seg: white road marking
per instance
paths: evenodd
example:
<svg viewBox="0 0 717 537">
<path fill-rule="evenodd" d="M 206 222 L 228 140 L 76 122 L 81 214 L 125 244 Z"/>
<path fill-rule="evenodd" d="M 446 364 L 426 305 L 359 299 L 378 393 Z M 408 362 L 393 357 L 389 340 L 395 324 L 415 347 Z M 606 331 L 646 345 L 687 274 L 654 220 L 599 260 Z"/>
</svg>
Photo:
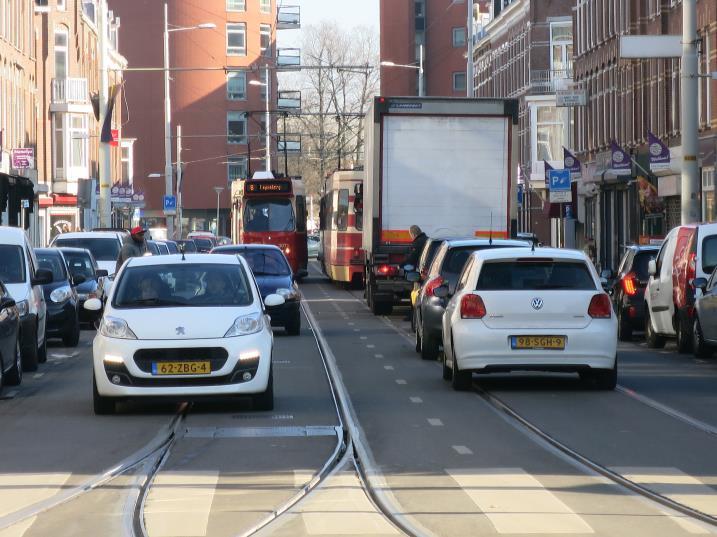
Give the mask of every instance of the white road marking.
<svg viewBox="0 0 717 537">
<path fill-rule="evenodd" d="M 459 445 L 453 445 L 452 447 L 458 454 L 463 455 L 471 455 L 473 454 L 472 450 L 465 446 Z"/>
<path fill-rule="evenodd" d="M 356 328 L 352 330 L 355 332 L 360 332 L 360 329 Z"/>
<path fill-rule="evenodd" d="M 401 385 L 406 385 L 407 383 L 407 381 L 403 379 L 396 379 L 396 384 Z"/>
<path fill-rule="evenodd" d="M 483 511 L 499 534 L 591 534 L 595 531 L 579 516 L 531 475 L 519 468 L 505 468 L 503 469 L 447 469 L 446 472 L 459 484 L 474 503 Z"/>
<path fill-rule="evenodd" d="M 15 397 L 20 392 L 17 390 L 12 390 L 5 392 L 2 397 L 6 399 L 11 399 Z"/>
<path fill-rule="evenodd" d="M 378 359 L 384 358 L 384 355 L 382 354 L 375 354 L 374 357 Z"/>
<path fill-rule="evenodd" d="M 366 340 L 369 338 L 366 336 L 360 336 L 360 340 Z"/>
<path fill-rule="evenodd" d="M 436 426 L 436 427 L 444 425 L 441 419 L 435 418 L 427 418 L 428 423 L 432 426 Z"/>
<path fill-rule="evenodd" d="M 53 473 L 43 474 L 22 473 L 0 474 L 0 518 L 36 503 L 44 501 L 59 493 L 71 475 L 71 473 Z"/>
<path fill-rule="evenodd" d="M 33 378 L 36 379 L 42 378 L 45 374 L 46 373 L 37 373 L 33 375 Z"/>
<path fill-rule="evenodd" d="M 375 348 L 375 345 L 371 344 L 369 344 L 365 346 L 367 347 L 365 348 L 371 349 Z"/>
<path fill-rule="evenodd" d="M 390 365 L 386 365 L 385 367 L 384 365 L 384 369 L 387 370 L 394 370 L 394 366 Z"/>
<path fill-rule="evenodd" d="M 423 402 L 422 398 L 418 397 L 409 397 L 410 401 L 415 404 L 419 404 L 423 403 Z"/>
<path fill-rule="evenodd" d="M 145 521 L 148 535 L 155 537 L 174 537 L 178 535 L 189 537 L 205 537 L 207 533 L 210 512 L 220 473 L 216 471 L 206 471 L 202 473 L 186 472 L 160 472 L 156 477 L 148 495 L 145 511 Z"/>
</svg>

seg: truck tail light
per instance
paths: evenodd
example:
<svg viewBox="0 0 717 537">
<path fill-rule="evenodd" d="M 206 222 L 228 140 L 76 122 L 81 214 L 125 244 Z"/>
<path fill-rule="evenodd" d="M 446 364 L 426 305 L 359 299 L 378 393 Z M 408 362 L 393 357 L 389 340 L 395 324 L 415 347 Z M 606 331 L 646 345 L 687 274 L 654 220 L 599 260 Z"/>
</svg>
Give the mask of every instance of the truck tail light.
<svg viewBox="0 0 717 537">
<path fill-rule="evenodd" d="M 471 294 L 467 294 L 461 300 L 460 307 L 461 319 L 482 319 L 486 314 L 486 308 L 482 299 L 479 295 Z"/>
<path fill-rule="evenodd" d="M 425 296 L 431 297 L 435 296 L 435 289 L 442 285 L 444 282 L 443 277 L 437 276 L 431 280 L 426 283 L 424 290 Z"/>
<path fill-rule="evenodd" d="M 604 293 L 597 294 L 592 297 L 588 310 L 588 315 L 595 319 L 607 319 L 611 318 L 612 312 L 612 305 L 609 296 Z"/>
<path fill-rule="evenodd" d="M 383 264 L 376 266 L 375 270 L 377 274 L 388 277 L 393 276 L 397 276 L 399 272 L 399 267 L 394 265 Z"/>
<path fill-rule="evenodd" d="M 621 282 L 623 289 L 624 293 L 629 296 L 636 296 L 638 284 L 636 275 L 634 272 L 630 272 L 622 278 Z"/>
</svg>

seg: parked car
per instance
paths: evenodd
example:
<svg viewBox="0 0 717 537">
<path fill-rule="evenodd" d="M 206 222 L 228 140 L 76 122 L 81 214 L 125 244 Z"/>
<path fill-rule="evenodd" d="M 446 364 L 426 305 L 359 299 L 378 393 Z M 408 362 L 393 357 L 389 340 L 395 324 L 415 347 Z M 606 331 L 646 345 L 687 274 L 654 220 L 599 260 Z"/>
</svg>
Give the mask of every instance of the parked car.
<svg viewBox="0 0 717 537">
<path fill-rule="evenodd" d="M 15 301 L 20 317 L 20 341 L 23 371 L 35 371 L 39 363 L 46 362 L 46 318 L 47 310 L 42 285 L 52 282 L 52 273 L 39 267 L 37 259 L 25 232 L 18 228 L 0 226 L 0 279 Z"/>
<path fill-rule="evenodd" d="M 217 246 L 230 245 L 232 244 L 232 241 L 230 237 L 223 236 L 219 236 L 218 238 L 217 236 L 216 244 Z"/>
<path fill-rule="evenodd" d="M 618 323 L 618 338 L 622 341 L 630 341 L 634 330 L 643 330 L 645 326 L 645 291 L 649 277 L 648 269 L 649 261 L 654 260 L 659 250 L 658 246 L 644 246 L 634 245 L 627 248 L 619 264 L 617 274 L 615 278 L 610 274 L 612 282 L 609 286 L 615 306 Z"/>
<path fill-rule="evenodd" d="M 64 256 L 78 296 L 79 318 L 81 323 L 87 323 L 94 324 L 101 316 L 101 310 L 97 312 L 88 311 L 83 307 L 86 300 L 93 298 L 97 298 L 104 302 L 104 287 L 105 279 L 108 275 L 106 270 L 100 269 L 96 261 L 89 250 L 76 248 L 60 248 Z"/>
<path fill-rule="evenodd" d="M 114 414 L 118 400 L 163 397 L 189 401 L 201 397 L 230 397 L 245 395 L 252 397 L 255 409 L 270 410 L 274 407 L 272 362 L 273 336 L 263 307 L 279 306 L 285 300 L 279 295 L 268 295 L 264 302 L 246 261 L 240 256 L 212 256 L 188 254 L 184 257 L 151 256 L 132 258 L 122 267 L 112 288 L 93 347 L 93 405 L 96 414 Z M 96 298 L 85 302 L 86 309 L 97 310 L 102 306 Z"/>
<path fill-rule="evenodd" d="M 20 316 L 15 302 L 5 285 L 0 282 L 0 392 L 4 385 L 19 385 L 22 380 L 22 361 L 20 345 Z"/>
<path fill-rule="evenodd" d="M 55 236 L 49 246 L 61 248 L 64 247 L 85 248 L 91 251 L 100 268 L 107 271 L 109 275 L 114 275 L 117 261 L 122 245 L 123 240 L 127 236 L 124 232 L 118 231 L 96 231 L 91 232 L 80 232 L 66 233 Z"/>
<path fill-rule="evenodd" d="M 435 360 L 438 356 L 439 348 L 442 343 L 441 336 L 441 323 L 446 303 L 445 297 L 435 297 L 435 289 L 445 283 L 448 287 L 448 297 L 452 296 L 459 275 L 463 269 L 465 263 L 472 252 L 487 249 L 519 247 L 531 247 L 529 242 L 511 240 L 469 239 L 459 239 L 457 240 L 446 240 L 441 243 L 418 295 L 414 312 L 416 330 L 415 343 L 416 350 L 424 360 Z M 414 271 L 411 280 L 416 281 L 421 277 Z"/>
<path fill-rule="evenodd" d="M 717 223 L 688 225 L 675 227 L 667 236 L 655 260 L 651 261 L 648 266 L 649 278 L 645 295 L 647 313 L 645 325 L 646 341 L 648 348 L 659 348 L 664 346 L 666 338 L 676 338 L 679 352 L 690 352 L 693 340 L 695 299 L 701 292 L 694 289 L 693 280 L 700 278 L 709 278 L 717 264 Z"/>
<path fill-rule="evenodd" d="M 693 333 L 693 351 L 696 357 L 704 359 L 712 356 L 717 345 L 717 268 L 712 273 L 709 278 L 696 278 L 693 283 L 695 287 L 701 291 L 701 295 L 696 300 Z"/>
<path fill-rule="evenodd" d="M 155 241 L 151 240 L 147 240 L 146 242 L 147 246 L 147 251 L 152 255 L 158 256 L 159 255 L 163 255 L 163 251 L 160 247 L 159 243 Z"/>
<path fill-rule="evenodd" d="M 65 346 L 74 347 L 78 345 L 80 337 L 79 302 L 78 296 L 74 284 L 83 282 L 84 278 L 79 275 L 78 280 L 73 281 L 68 269 L 66 260 L 61 250 L 56 248 L 49 248 L 45 249 L 34 249 L 37 257 L 39 266 L 52 272 L 52 282 L 42 286 L 47 306 L 47 337 L 61 338 Z"/>
<path fill-rule="evenodd" d="M 442 327 L 444 345 L 443 378 L 452 381 L 454 390 L 470 389 L 473 371 L 486 373 L 517 371 L 577 371 L 583 379 L 601 389 L 610 390 L 615 388 L 617 380 L 617 322 L 609 295 L 602 290 L 600 281 L 593 265 L 584 253 L 578 251 L 546 248 L 481 250 L 472 254 L 457 282 L 456 292 L 447 305 Z M 448 297 L 449 284 L 443 283 L 434 291 L 437 296 Z"/>
<path fill-rule="evenodd" d="M 180 249 L 183 249 L 185 253 L 197 253 L 198 251 L 196 243 L 191 239 L 184 239 L 175 241 Z"/>
<path fill-rule="evenodd" d="M 179 248 L 177 242 L 169 240 L 165 240 L 163 241 L 158 241 L 166 246 L 169 254 L 175 254 L 179 253 Z"/>
<path fill-rule="evenodd" d="M 199 253 L 208 253 L 214 248 L 215 244 L 213 240 L 209 238 L 205 237 L 196 237 L 192 239 L 196 245 L 197 251 Z"/>
<path fill-rule="evenodd" d="M 301 294 L 297 285 L 289 263 L 281 249 L 273 245 L 240 245 L 220 246 L 213 249 L 211 254 L 218 254 L 241 255 L 248 263 L 257 282 L 263 299 L 272 294 L 281 295 L 284 299 L 284 303 L 279 306 L 267 307 L 267 313 L 271 316 L 271 326 L 283 326 L 288 334 L 295 336 L 300 335 L 301 321 Z"/>
</svg>

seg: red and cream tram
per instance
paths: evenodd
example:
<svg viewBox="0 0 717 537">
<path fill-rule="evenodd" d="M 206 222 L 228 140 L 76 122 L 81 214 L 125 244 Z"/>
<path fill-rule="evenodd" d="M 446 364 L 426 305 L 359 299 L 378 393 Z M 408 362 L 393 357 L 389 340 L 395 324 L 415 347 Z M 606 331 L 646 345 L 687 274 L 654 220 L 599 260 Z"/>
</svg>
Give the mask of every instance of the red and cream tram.
<svg viewBox="0 0 717 537">
<path fill-rule="evenodd" d="M 305 187 L 301 179 L 285 177 L 275 178 L 264 172 L 259 172 L 251 179 L 232 182 L 232 214 L 233 218 L 232 239 L 235 244 L 270 244 L 278 246 L 285 253 L 293 272 L 298 278 L 308 275 L 308 264 Z"/>
<path fill-rule="evenodd" d="M 364 253 L 362 247 L 363 183 L 364 171 L 336 171 L 325 178 L 320 205 L 320 223 L 321 245 L 319 257 L 324 272 L 332 281 L 350 283 L 356 286 L 362 285 L 364 270 Z"/>
</svg>

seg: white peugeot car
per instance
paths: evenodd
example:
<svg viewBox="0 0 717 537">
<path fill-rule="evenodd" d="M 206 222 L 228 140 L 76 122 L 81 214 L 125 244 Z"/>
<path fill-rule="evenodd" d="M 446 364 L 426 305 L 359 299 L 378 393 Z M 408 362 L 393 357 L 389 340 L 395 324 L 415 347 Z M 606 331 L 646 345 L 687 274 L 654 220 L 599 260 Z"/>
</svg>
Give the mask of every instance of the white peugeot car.
<svg viewBox="0 0 717 537">
<path fill-rule="evenodd" d="M 133 258 L 127 261 L 118 274 L 107 301 L 99 329 L 93 344 L 93 389 L 95 414 L 109 414 L 115 411 L 115 402 L 121 399 L 168 397 L 177 400 L 189 400 L 209 396 L 251 395 L 256 410 L 271 410 L 273 406 L 273 380 L 271 362 L 273 335 L 264 307 L 280 305 L 284 298 L 271 294 L 263 301 L 250 269 L 241 256 L 179 255 Z M 99 299 L 90 299 L 84 304 L 87 309 L 100 309 Z"/>
<path fill-rule="evenodd" d="M 610 298 L 602 289 L 600 280 L 592 264 L 581 251 L 541 248 L 533 250 L 511 248 L 475 252 L 467 261 L 443 318 L 443 340 L 444 344 L 443 375 L 458 390 L 470 389 L 473 372 L 544 371 L 576 372 L 600 389 L 615 389 L 617 378 L 617 324 Z M 448 291 L 445 287 L 436 289 L 439 295 L 446 296 Z"/>
</svg>

